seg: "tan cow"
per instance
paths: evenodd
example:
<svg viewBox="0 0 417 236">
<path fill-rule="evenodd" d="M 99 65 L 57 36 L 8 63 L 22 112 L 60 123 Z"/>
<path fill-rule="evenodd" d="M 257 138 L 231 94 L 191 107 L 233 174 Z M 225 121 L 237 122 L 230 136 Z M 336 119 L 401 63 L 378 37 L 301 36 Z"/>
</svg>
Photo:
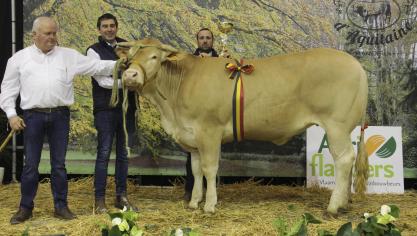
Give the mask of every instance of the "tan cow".
<svg viewBox="0 0 417 236">
<path fill-rule="evenodd" d="M 293 136 L 302 132 L 309 126 L 316 124 L 324 128 L 327 133 L 331 152 L 334 159 L 336 171 L 336 186 L 333 192 L 327 209 L 329 213 L 337 214 L 338 209 L 347 207 L 350 192 L 352 169 L 355 158 L 354 150 L 351 143 L 350 132 L 359 124 L 364 125 L 368 91 L 366 74 L 358 61 L 347 53 L 331 49 L 312 49 L 305 52 L 245 61 L 254 66 L 255 70 L 251 75 L 243 75 L 244 87 L 244 133 L 246 139 L 271 141 L 277 144 L 283 144 Z M 218 168 L 221 143 L 233 141 L 232 100 L 235 80 L 228 79 L 229 72 L 225 70 L 225 64 L 234 60 L 223 58 L 203 58 L 179 52 L 170 46 L 162 44 L 156 40 L 146 39 L 140 41 L 121 43 L 116 51 L 120 57 L 127 61 L 123 77 L 124 84 L 131 89 L 135 89 L 157 106 L 161 114 L 161 122 L 164 129 L 184 148 L 192 153 L 192 169 L 195 180 L 191 200 L 189 204 L 190 208 L 197 208 L 203 196 L 202 183 L 203 175 L 207 180 L 206 202 L 204 208 L 204 212 L 214 212 L 217 199 L 215 180 Z M 362 131 L 360 153 L 364 164 L 355 168 L 362 172 L 357 175 L 360 179 L 359 191 L 363 193 L 367 174 L 367 159 L 364 150 Z"/>
</svg>

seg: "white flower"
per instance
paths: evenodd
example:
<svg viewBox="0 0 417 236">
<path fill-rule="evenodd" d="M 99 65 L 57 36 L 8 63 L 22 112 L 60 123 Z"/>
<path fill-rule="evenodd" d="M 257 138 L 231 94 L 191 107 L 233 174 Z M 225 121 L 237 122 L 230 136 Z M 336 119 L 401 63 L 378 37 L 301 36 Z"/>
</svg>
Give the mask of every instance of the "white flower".
<svg viewBox="0 0 417 236">
<path fill-rule="evenodd" d="M 364 212 L 365 222 L 371 215 L 371 214 L 366 212 L 365 214 Z"/>
<path fill-rule="evenodd" d="M 176 229 L 175 234 L 175 236 L 183 236 L 183 231 L 180 229 Z"/>
<path fill-rule="evenodd" d="M 382 216 L 389 214 L 391 212 L 391 208 L 387 205 L 382 205 L 381 208 L 381 215 L 384 215 Z"/>
<path fill-rule="evenodd" d="M 113 218 L 112 221 L 112 226 L 118 225 L 121 224 L 122 220 L 121 218 L 117 217 L 115 218 Z"/>
</svg>

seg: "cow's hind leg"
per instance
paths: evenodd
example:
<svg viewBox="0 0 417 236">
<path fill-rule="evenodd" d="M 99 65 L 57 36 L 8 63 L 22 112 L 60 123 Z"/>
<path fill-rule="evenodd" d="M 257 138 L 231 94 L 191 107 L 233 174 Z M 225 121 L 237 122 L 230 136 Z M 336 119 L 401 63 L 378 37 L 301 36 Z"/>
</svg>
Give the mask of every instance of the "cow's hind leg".
<svg viewBox="0 0 417 236">
<path fill-rule="evenodd" d="M 333 127 L 326 130 L 329 143 L 329 148 L 334 160 L 335 164 L 336 185 L 332 193 L 329 205 L 327 209 L 328 212 L 336 216 L 340 208 L 347 208 L 350 194 L 351 182 L 351 172 L 355 156 L 353 147 L 351 142 L 350 133 L 347 131 L 343 131 L 334 127 L 338 126 L 335 124 Z"/>
<path fill-rule="evenodd" d="M 194 182 L 191 200 L 190 199 L 189 206 L 189 207 L 194 209 L 198 208 L 198 203 L 201 202 L 203 194 L 203 175 L 200 163 L 200 154 L 197 152 L 191 152 L 191 158 L 192 170 L 194 178 Z"/>
</svg>

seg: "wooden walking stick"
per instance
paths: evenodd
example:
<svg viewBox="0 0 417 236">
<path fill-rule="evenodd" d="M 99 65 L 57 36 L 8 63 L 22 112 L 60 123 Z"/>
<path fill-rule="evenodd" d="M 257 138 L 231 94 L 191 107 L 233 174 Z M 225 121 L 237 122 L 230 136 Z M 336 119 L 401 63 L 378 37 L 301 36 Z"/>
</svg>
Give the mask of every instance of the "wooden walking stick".
<svg viewBox="0 0 417 236">
<path fill-rule="evenodd" d="M 16 131 L 15 130 L 11 130 L 10 132 L 2 144 L 1 143 L 0 150 L 0 154 L 6 146 L 9 141 L 13 136 L 13 135 Z"/>
</svg>

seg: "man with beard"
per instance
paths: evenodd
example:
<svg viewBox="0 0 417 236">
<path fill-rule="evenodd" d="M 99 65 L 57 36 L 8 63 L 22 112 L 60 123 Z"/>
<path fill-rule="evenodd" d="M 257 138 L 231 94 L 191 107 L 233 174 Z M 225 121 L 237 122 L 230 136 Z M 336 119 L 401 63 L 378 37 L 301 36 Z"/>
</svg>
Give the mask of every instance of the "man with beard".
<svg viewBox="0 0 417 236">
<path fill-rule="evenodd" d="M 215 49 L 213 47 L 214 38 L 213 37 L 213 33 L 207 28 L 203 28 L 198 31 L 197 36 L 196 34 L 198 48 L 195 50 L 194 55 L 204 57 L 208 57 L 206 56 L 213 57 L 217 57 L 219 56 Z"/>
</svg>

